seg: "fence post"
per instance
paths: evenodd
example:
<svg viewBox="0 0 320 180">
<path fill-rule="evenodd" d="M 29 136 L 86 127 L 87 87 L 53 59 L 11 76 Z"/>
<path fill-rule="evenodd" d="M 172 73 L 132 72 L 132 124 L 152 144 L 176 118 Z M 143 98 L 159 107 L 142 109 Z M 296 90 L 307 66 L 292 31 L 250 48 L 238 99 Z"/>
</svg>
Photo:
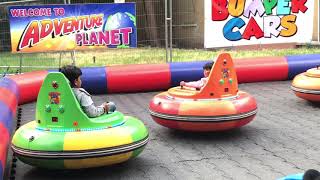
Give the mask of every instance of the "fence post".
<svg viewBox="0 0 320 180">
<path fill-rule="evenodd" d="M 169 4 L 168 3 L 168 0 L 165 0 L 165 39 L 166 57 L 166 62 L 168 62 L 168 47 L 169 49 L 169 62 L 172 62 L 172 0 L 169 0 Z M 169 36 L 168 35 L 168 21 L 170 22 L 169 25 Z M 168 5 L 169 5 L 169 16 L 168 15 Z M 168 43 L 168 38 L 169 38 L 169 42 Z"/>
<path fill-rule="evenodd" d="M 169 7 L 170 11 L 170 33 L 169 31 L 170 35 L 170 40 L 169 38 L 170 42 L 170 62 L 172 62 L 172 32 L 173 34 L 172 29 L 172 16 L 173 18 L 172 13 L 172 0 L 168 0 L 170 1 Z"/>
<path fill-rule="evenodd" d="M 75 65 L 75 50 L 74 50 L 72 51 L 71 51 L 72 65 Z M 71 1 L 69 0 L 64 0 L 64 4 L 71 4 Z M 61 64 L 61 53 L 60 55 L 59 68 Z"/>
<path fill-rule="evenodd" d="M 72 51 L 71 51 L 72 65 L 75 65 L 75 50 L 74 50 Z"/>
<path fill-rule="evenodd" d="M 22 62 L 23 58 L 22 53 L 20 53 L 20 57 L 19 60 L 20 58 L 19 69 L 19 74 L 23 73 L 22 72 Z"/>
<path fill-rule="evenodd" d="M 167 14 L 167 10 L 168 12 L 167 6 L 168 2 L 167 1 L 169 0 L 165 0 L 165 42 L 166 56 L 166 61 L 168 64 L 168 32 L 167 27 L 168 29 Z"/>
<path fill-rule="evenodd" d="M 60 56 L 59 57 L 59 70 L 61 67 L 61 62 L 62 56 L 62 52 L 59 52 Z"/>
</svg>

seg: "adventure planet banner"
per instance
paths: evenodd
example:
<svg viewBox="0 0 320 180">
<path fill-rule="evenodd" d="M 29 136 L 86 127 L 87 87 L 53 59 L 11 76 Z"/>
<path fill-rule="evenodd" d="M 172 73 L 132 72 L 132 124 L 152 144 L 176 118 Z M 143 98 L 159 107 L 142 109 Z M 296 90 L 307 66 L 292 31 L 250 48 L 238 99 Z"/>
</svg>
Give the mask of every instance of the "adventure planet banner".
<svg viewBox="0 0 320 180">
<path fill-rule="evenodd" d="M 310 42 L 312 39 L 314 7 L 314 0 L 227 0 L 205 0 L 205 23 L 204 44 L 205 48 L 235 46 L 242 45 L 265 44 L 296 42 Z"/>
<path fill-rule="evenodd" d="M 118 48 L 137 47 L 136 13 L 136 9 L 135 3 L 112 3 L 108 4 L 86 4 L 64 5 L 19 6 L 9 6 L 9 13 L 12 52 L 36 52 L 59 51 L 82 50 L 108 48 Z"/>
</svg>

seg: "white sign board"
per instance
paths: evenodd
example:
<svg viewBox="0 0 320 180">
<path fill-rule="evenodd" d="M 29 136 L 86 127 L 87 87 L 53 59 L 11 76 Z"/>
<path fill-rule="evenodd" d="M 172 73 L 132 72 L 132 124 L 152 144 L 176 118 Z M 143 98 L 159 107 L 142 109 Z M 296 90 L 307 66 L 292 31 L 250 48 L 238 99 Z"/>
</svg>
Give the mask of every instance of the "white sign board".
<svg viewBox="0 0 320 180">
<path fill-rule="evenodd" d="M 114 3 L 125 3 L 125 0 L 114 0 Z"/>
<path fill-rule="evenodd" d="M 205 0 L 205 22 L 204 45 L 205 48 L 221 47 L 226 47 L 242 45 L 265 44 L 297 42 L 310 42 L 312 38 L 314 7 L 314 0 L 228 0 Z"/>
</svg>

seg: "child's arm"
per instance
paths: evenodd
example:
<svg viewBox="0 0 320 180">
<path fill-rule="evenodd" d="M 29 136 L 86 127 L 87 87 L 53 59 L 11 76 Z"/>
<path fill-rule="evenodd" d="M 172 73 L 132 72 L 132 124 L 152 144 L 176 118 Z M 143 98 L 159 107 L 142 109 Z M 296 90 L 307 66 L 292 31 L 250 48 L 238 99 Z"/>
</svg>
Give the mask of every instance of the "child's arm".
<svg viewBox="0 0 320 180">
<path fill-rule="evenodd" d="M 183 86 L 194 88 L 199 89 L 203 87 L 205 82 L 204 82 L 203 78 L 204 79 L 203 77 L 201 80 L 184 83 L 186 84 Z"/>
<path fill-rule="evenodd" d="M 105 108 L 102 106 L 97 106 L 97 107 L 92 103 L 91 105 L 87 106 L 85 106 L 83 107 L 85 112 L 88 116 L 92 118 L 95 117 L 99 116 L 105 113 Z"/>
<path fill-rule="evenodd" d="M 96 117 L 101 115 L 105 113 L 105 109 L 103 105 L 99 106 L 96 107 L 89 93 L 83 89 L 82 88 L 78 88 L 80 89 L 75 90 L 75 93 L 84 111 L 88 116 L 89 117 Z"/>
</svg>

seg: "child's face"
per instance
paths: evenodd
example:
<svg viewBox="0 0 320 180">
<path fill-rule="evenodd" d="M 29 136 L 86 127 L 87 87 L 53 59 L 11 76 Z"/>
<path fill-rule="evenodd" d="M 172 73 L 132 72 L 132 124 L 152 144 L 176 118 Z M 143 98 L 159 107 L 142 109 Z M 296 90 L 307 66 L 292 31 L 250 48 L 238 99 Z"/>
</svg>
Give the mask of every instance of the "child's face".
<svg viewBox="0 0 320 180">
<path fill-rule="evenodd" d="M 209 69 L 204 69 L 203 74 L 204 72 L 204 77 L 208 77 L 210 73 L 211 70 Z"/>
<path fill-rule="evenodd" d="M 80 75 L 75 81 L 74 84 L 75 82 L 75 86 L 76 88 L 80 88 L 82 84 L 81 77 Z"/>
</svg>

